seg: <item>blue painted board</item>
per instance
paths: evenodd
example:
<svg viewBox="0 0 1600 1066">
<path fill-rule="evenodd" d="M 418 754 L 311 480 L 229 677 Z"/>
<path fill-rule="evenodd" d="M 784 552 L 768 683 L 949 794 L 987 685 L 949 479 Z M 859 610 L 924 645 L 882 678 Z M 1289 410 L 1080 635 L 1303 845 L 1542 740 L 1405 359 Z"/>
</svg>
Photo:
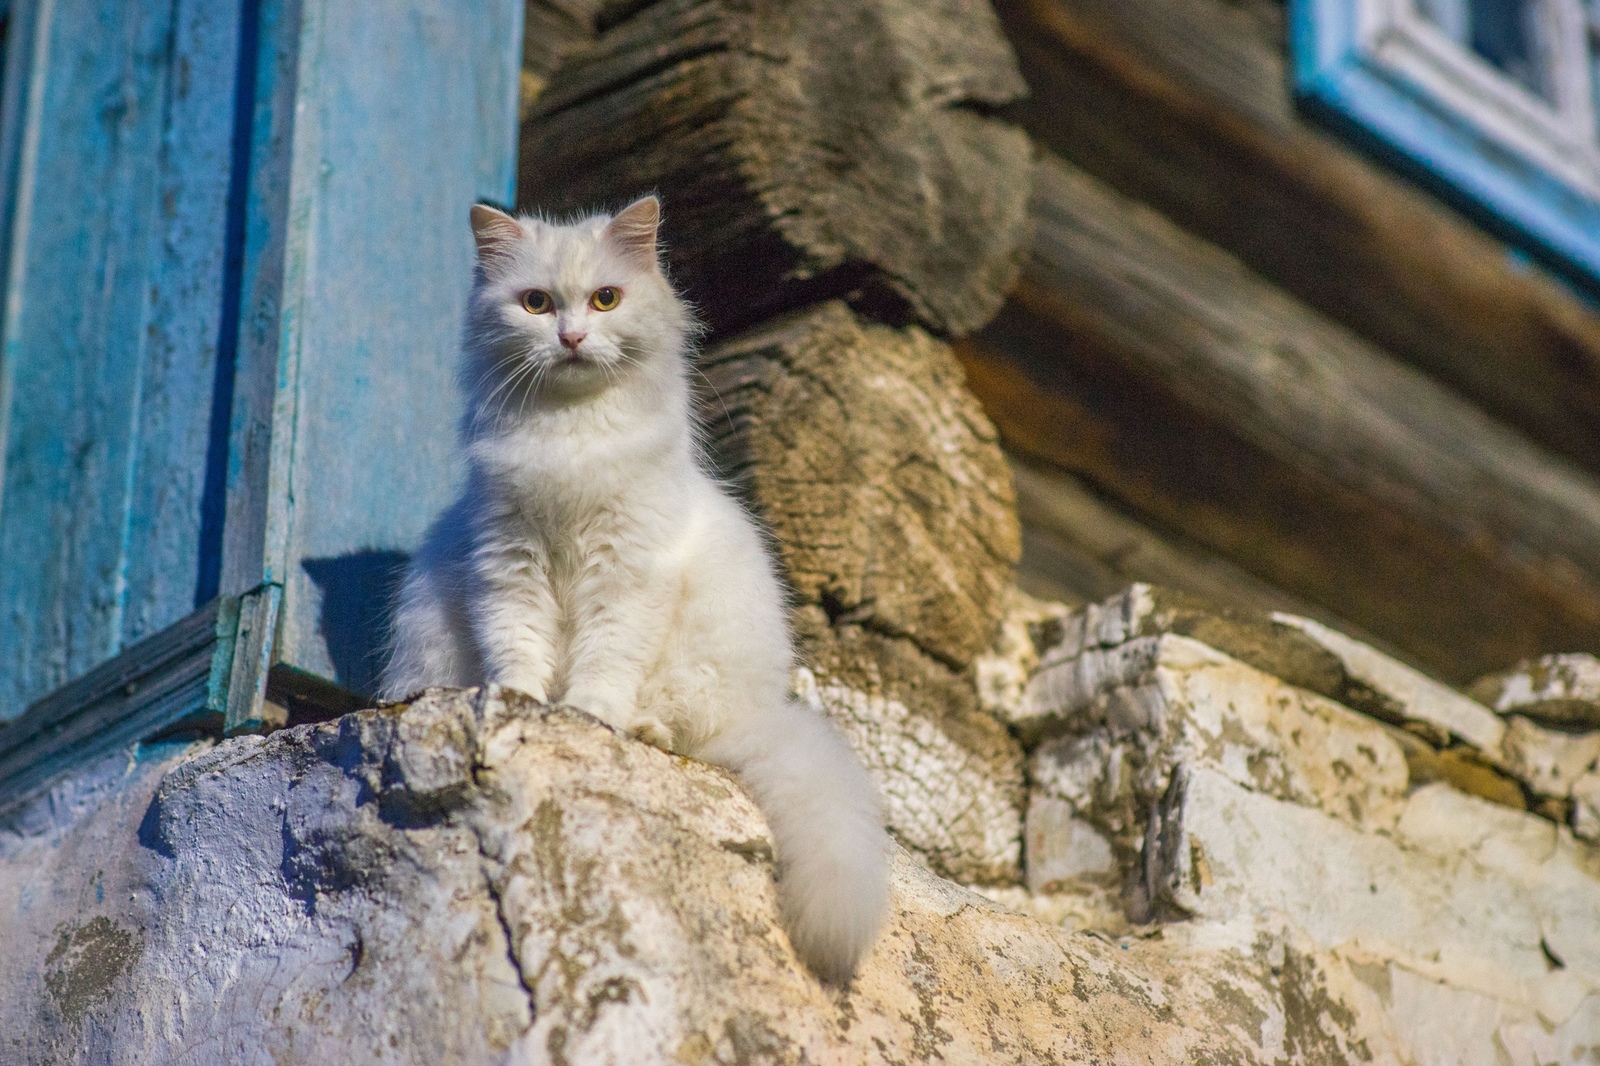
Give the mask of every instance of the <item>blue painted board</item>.
<svg viewBox="0 0 1600 1066">
<path fill-rule="evenodd" d="M 513 201 L 522 16 L 521 0 L 405 0 L 385 5 L 382 19 L 358 4 L 311 0 L 299 5 L 264 0 L 257 138 L 245 301 L 235 413 L 224 592 L 242 592 L 263 580 L 284 586 L 278 659 L 289 666 L 365 690 L 373 681 L 390 580 L 437 510 L 454 497 L 460 472 L 454 437 L 460 403 L 451 380 L 474 256 L 467 211 L 476 200 Z M 273 96 L 292 95 L 296 106 L 291 130 Z"/>
<path fill-rule="evenodd" d="M 1600 203 L 1575 190 L 1530 161 L 1481 134 L 1470 120 L 1432 98 L 1425 90 L 1374 61 L 1362 48 L 1357 33 L 1356 0 L 1289 0 L 1290 38 L 1296 94 L 1305 109 L 1422 181 L 1502 237 L 1521 246 L 1591 291 L 1600 286 Z"/>
<path fill-rule="evenodd" d="M 0 720 L 13 717 L 34 700 L 114 655 L 121 647 L 189 615 L 196 603 L 202 494 L 220 314 L 239 11 L 214 0 L 59 0 L 17 5 L 9 24 L 0 166 L 6 192 L 4 322 L 0 329 L 0 426 L 6 442 L 0 504 Z"/>
</svg>

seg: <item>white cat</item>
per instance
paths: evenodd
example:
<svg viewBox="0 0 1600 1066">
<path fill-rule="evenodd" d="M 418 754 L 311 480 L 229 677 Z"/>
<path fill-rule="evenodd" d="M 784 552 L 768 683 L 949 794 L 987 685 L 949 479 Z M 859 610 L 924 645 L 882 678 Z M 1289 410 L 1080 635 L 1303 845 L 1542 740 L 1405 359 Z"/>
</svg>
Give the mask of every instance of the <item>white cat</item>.
<svg viewBox="0 0 1600 1066">
<path fill-rule="evenodd" d="M 548 701 L 570 704 L 651 744 L 726 766 L 741 774 L 770 822 L 780 866 L 780 901 L 791 943 L 819 977 L 845 981 L 874 940 L 886 909 L 886 844 L 874 789 L 853 752 L 825 719 L 789 698 L 792 649 L 780 583 L 762 535 L 744 510 L 704 471 L 693 436 L 688 356 L 693 319 L 664 276 L 657 254 L 659 203 L 651 196 L 616 214 L 560 225 L 477 206 L 471 212 L 479 262 L 468 312 L 461 380 L 469 405 L 461 432 L 470 465 L 464 494 L 434 525 L 404 580 L 382 695 L 398 699 L 432 685 L 469 686 L 494 681 Z"/>
</svg>

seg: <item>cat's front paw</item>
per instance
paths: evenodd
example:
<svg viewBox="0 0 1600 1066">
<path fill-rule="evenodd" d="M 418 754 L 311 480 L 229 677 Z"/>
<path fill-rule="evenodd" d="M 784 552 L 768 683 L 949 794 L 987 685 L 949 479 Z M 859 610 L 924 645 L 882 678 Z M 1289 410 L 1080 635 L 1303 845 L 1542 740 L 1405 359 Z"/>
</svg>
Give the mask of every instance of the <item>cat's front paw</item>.
<svg viewBox="0 0 1600 1066">
<path fill-rule="evenodd" d="M 629 724 L 638 717 L 636 705 L 604 691 L 592 691 L 572 690 L 567 693 L 563 702 L 598 719 L 619 732 L 627 731 Z"/>
<path fill-rule="evenodd" d="M 643 716 L 634 719 L 628 726 L 628 733 L 635 738 L 668 752 L 673 750 L 673 731 L 661 720 L 652 716 Z"/>
<path fill-rule="evenodd" d="M 497 681 L 502 687 L 512 689 L 530 696 L 536 701 L 542 703 L 548 703 L 548 695 L 546 686 L 543 680 L 533 676 L 507 676 Z"/>
</svg>

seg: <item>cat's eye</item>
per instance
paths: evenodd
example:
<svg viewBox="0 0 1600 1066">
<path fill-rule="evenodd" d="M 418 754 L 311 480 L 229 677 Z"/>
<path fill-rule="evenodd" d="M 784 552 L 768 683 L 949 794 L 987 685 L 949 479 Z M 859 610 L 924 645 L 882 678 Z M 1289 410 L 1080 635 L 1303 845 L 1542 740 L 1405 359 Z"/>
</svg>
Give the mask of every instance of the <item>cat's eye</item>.
<svg viewBox="0 0 1600 1066">
<path fill-rule="evenodd" d="M 549 313 L 554 310 L 554 304 L 550 295 L 542 290 L 532 289 L 523 293 L 521 299 L 521 305 L 528 313 L 537 315 Z"/>
<path fill-rule="evenodd" d="M 608 311 L 614 309 L 621 301 L 621 291 L 612 287 L 601 287 L 592 294 L 590 300 L 591 307 L 598 311 Z"/>
</svg>

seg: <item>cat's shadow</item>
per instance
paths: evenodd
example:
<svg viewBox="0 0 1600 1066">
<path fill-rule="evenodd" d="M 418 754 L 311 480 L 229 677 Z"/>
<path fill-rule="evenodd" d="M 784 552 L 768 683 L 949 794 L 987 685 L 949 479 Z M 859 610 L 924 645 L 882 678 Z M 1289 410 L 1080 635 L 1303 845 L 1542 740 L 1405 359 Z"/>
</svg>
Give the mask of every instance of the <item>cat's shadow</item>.
<svg viewBox="0 0 1600 1066">
<path fill-rule="evenodd" d="M 404 552 L 368 549 L 336 557 L 303 560 L 304 570 L 321 592 L 319 627 L 339 685 L 366 698 L 376 691 L 379 675 L 384 668 L 395 598 L 410 557 Z"/>
</svg>

